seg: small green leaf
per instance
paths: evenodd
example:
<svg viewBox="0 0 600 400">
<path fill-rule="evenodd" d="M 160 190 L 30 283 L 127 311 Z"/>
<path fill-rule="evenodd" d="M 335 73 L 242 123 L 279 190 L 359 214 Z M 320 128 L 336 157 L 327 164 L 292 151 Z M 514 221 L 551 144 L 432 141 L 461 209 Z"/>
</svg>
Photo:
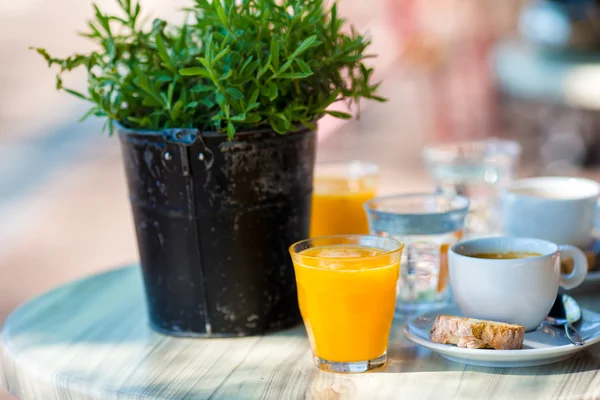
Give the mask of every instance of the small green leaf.
<svg viewBox="0 0 600 400">
<path fill-rule="evenodd" d="M 152 27 L 152 32 L 155 34 L 163 32 L 165 28 L 167 25 L 166 21 L 163 20 L 158 18 L 156 18 L 153 20 Z"/>
<path fill-rule="evenodd" d="M 216 62 L 217 62 L 222 58 L 226 56 L 226 55 L 230 53 L 230 48 L 228 45 L 226 48 L 216 55 L 213 59 L 211 63 L 211 66 L 214 66 Z"/>
<path fill-rule="evenodd" d="M 248 112 L 252 110 L 257 109 L 259 106 L 260 108 L 260 103 L 256 102 L 252 103 L 249 103 L 246 107 L 245 111 Z"/>
<path fill-rule="evenodd" d="M 269 100 L 273 101 L 274 100 L 278 97 L 278 89 L 277 85 L 274 82 L 270 81 L 268 87 L 268 94 Z"/>
<path fill-rule="evenodd" d="M 175 88 L 175 82 L 171 82 L 168 87 L 167 98 L 167 104 L 170 106 L 172 104 L 173 96 Z"/>
<path fill-rule="evenodd" d="M 284 114 L 275 112 L 269 117 L 271 124 L 271 125 L 276 132 L 282 134 L 289 132 L 290 122 Z"/>
<path fill-rule="evenodd" d="M 313 47 L 321 44 L 321 42 L 317 41 L 317 37 L 316 35 L 312 35 L 304 40 L 300 45 L 292 54 L 290 58 L 294 59 L 303 53 L 311 47 Z"/>
<path fill-rule="evenodd" d="M 283 64 L 281 68 L 279 69 L 277 73 L 280 74 L 284 73 L 288 69 L 289 69 L 294 61 L 295 60 L 291 59 L 289 60 Z"/>
<path fill-rule="evenodd" d="M 222 108 L 223 108 L 227 105 L 225 96 L 221 93 L 220 92 L 216 94 L 216 100 L 218 105 Z"/>
<path fill-rule="evenodd" d="M 212 108 L 215 106 L 215 102 L 211 100 L 208 98 L 203 98 L 198 100 L 198 103 L 208 108 Z"/>
<path fill-rule="evenodd" d="M 84 100 L 88 101 L 90 100 L 88 97 L 81 93 L 67 88 L 63 88 L 64 91 L 72 95 Z"/>
<path fill-rule="evenodd" d="M 203 67 L 187 67 L 189 68 L 184 68 L 179 70 L 179 73 L 183 76 L 201 76 L 205 77 L 210 78 L 210 75 L 208 71 Z"/>
<path fill-rule="evenodd" d="M 177 120 L 182 109 L 184 105 L 184 103 L 180 100 L 178 100 L 173 107 L 172 114 L 172 116 L 173 120 Z"/>
<path fill-rule="evenodd" d="M 63 86 L 63 83 L 60 75 L 56 75 L 56 82 L 55 86 L 56 90 L 62 90 Z"/>
<path fill-rule="evenodd" d="M 336 111 L 329 110 L 325 110 L 325 114 L 326 113 L 334 117 L 344 119 L 351 119 L 352 117 L 352 115 L 347 113 Z"/>
<path fill-rule="evenodd" d="M 262 67 L 259 71 L 257 75 L 257 79 L 259 79 L 268 71 L 269 71 L 270 64 L 266 64 L 266 65 Z"/>
<path fill-rule="evenodd" d="M 205 55 L 206 60 L 210 63 L 212 61 L 213 55 L 213 33 L 211 32 L 205 40 L 205 46 L 206 50 Z"/>
<path fill-rule="evenodd" d="M 102 35 L 99 30 L 93 22 L 89 21 L 88 20 L 88 25 L 92 31 L 92 33 L 87 36 L 92 38 L 95 37 L 102 37 Z"/>
<path fill-rule="evenodd" d="M 268 85 L 264 85 L 260 87 L 260 93 L 264 96 L 268 98 L 270 96 L 270 92 L 269 87 Z"/>
<path fill-rule="evenodd" d="M 235 128 L 231 122 L 228 122 L 227 127 L 227 132 L 228 138 L 229 140 L 233 139 L 234 136 L 236 132 Z"/>
<path fill-rule="evenodd" d="M 258 89 L 255 89 L 250 97 L 249 103 L 252 104 L 252 103 L 256 103 L 259 95 L 260 94 Z"/>
<path fill-rule="evenodd" d="M 171 108 L 170 102 L 166 93 L 162 92 L 160 92 L 159 96 L 162 101 L 162 103 L 164 106 L 164 107 L 168 109 Z"/>
<path fill-rule="evenodd" d="M 251 77 L 259 67 L 259 64 L 255 62 L 255 63 L 248 64 L 250 65 L 243 71 L 243 76 L 246 77 Z M 241 72 L 240 75 L 242 75 Z"/>
<path fill-rule="evenodd" d="M 228 79 L 232 76 L 233 72 L 231 69 L 230 69 L 220 77 L 219 76 L 219 81 L 227 80 Z"/>
<path fill-rule="evenodd" d="M 235 88 L 231 87 L 230 87 L 225 90 L 227 94 L 228 94 L 233 98 L 236 100 L 242 100 L 244 97 L 243 93 L 239 90 Z"/>
<path fill-rule="evenodd" d="M 162 106 L 161 102 L 158 101 L 152 97 L 145 97 L 142 101 L 142 105 L 144 106 L 151 107 L 155 107 Z"/>
<path fill-rule="evenodd" d="M 109 21 L 101 12 L 97 4 L 93 4 L 93 8 L 95 9 L 95 15 L 97 19 L 100 24 L 104 29 L 109 37 L 113 35 L 112 34 L 110 27 Z"/>
<path fill-rule="evenodd" d="M 196 60 L 200 62 L 207 71 L 210 71 L 212 67 L 212 64 L 205 58 L 201 57 L 197 57 Z"/>
<path fill-rule="evenodd" d="M 274 35 L 271 40 L 270 51 L 270 57 L 271 63 L 275 69 L 279 69 L 279 41 L 278 36 Z"/>
<path fill-rule="evenodd" d="M 247 116 L 244 122 L 247 124 L 254 124 L 259 122 L 263 119 L 257 114 L 252 114 Z"/>
<path fill-rule="evenodd" d="M 177 42 L 177 46 L 178 50 L 184 49 L 187 50 L 186 41 L 187 43 L 188 36 L 187 38 L 188 27 L 187 25 L 183 25 L 180 32 L 180 36 Z"/>
<path fill-rule="evenodd" d="M 198 93 L 213 92 L 215 89 L 215 87 L 211 85 L 208 85 L 199 83 L 190 89 L 190 91 L 194 93 Z"/>
<path fill-rule="evenodd" d="M 226 14 L 221 3 L 221 0 L 215 0 L 212 2 L 215 9 L 220 20 L 221 24 L 229 29 L 229 22 Z"/>
<path fill-rule="evenodd" d="M 316 131 L 318 127 L 317 126 L 316 124 L 310 121 L 304 120 L 305 121 L 301 121 L 301 125 L 303 125 L 311 130 Z"/>
<path fill-rule="evenodd" d="M 308 77 L 312 75 L 312 73 L 297 72 L 295 73 L 287 73 L 278 75 L 279 78 L 294 79 L 303 79 Z"/>
<path fill-rule="evenodd" d="M 133 15 L 132 21 L 135 21 L 139 15 L 141 10 L 141 6 L 139 2 L 136 5 L 134 14 Z"/>
<path fill-rule="evenodd" d="M 313 72 L 306 62 L 303 61 L 299 59 L 294 59 L 295 63 L 299 66 L 303 73 L 310 74 L 314 73 Z"/>
<path fill-rule="evenodd" d="M 243 122 L 246 120 L 246 116 L 245 113 L 243 113 L 238 115 L 230 117 L 230 121 Z"/>
<path fill-rule="evenodd" d="M 167 50 L 161 34 L 157 34 L 155 39 L 159 56 L 166 66 L 172 68 L 172 63 Z"/>
<path fill-rule="evenodd" d="M 244 62 L 240 70 L 239 75 L 243 75 L 245 70 L 252 61 L 253 61 L 254 58 L 251 54 Z"/>
<path fill-rule="evenodd" d="M 95 114 L 98 110 L 98 108 L 96 107 L 92 107 L 83 115 L 82 116 L 78 121 L 81 122 L 85 121 L 88 117 Z"/>
<path fill-rule="evenodd" d="M 374 95 L 365 96 L 365 97 L 379 102 L 387 102 L 388 100 L 388 98 L 383 97 Z"/>
<path fill-rule="evenodd" d="M 53 59 L 52 58 L 45 49 L 41 48 L 30 47 L 30 49 L 34 50 L 39 54 L 47 61 L 48 61 L 48 66 L 51 66 L 52 64 Z"/>
</svg>

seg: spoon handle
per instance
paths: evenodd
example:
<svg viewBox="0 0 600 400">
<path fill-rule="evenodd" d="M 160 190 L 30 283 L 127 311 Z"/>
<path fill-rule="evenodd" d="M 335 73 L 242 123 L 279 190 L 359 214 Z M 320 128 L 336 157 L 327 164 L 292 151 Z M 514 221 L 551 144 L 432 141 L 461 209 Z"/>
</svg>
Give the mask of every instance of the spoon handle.
<svg viewBox="0 0 600 400">
<path fill-rule="evenodd" d="M 573 344 L 577 346 L 581 346 L 585 344 L 583 340 L 576 329 L 573 327 L 571 323 L 568 322 L 564 324 L 566 336 Z"/>
</svg>

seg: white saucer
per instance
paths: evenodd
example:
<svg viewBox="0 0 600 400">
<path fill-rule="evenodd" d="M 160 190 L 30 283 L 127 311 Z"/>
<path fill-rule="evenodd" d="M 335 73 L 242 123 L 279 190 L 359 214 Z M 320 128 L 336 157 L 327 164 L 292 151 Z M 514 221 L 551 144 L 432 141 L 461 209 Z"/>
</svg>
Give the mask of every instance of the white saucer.
<svg viewBox="0 0 600 400">
<path fill-rule="evenodd" d="M 582 320 L 575 325 L 585 342 L 585 346 L 576 346 L 570 343 L 566 337 L 563 329 L 543 326 L 532 332 L 526 333 L 523 348 L 519 350 L 504 350 L 472 349 L 460 348 L 453 345 L 446 345 L 434 343 L 429 340 L 429 332 L 437 315 L 441 314 L 463 316 L 455 304 L 422 314 L 410 320 L 403 328 L 405 335 L 412 341 L 431 350 L 452 361 L 470 365 L 490 367 L 520 367 L 535 366 L 553 363 L 564 360 L 600 341 L 600 314 L 582 308 Z"/>
</svg>

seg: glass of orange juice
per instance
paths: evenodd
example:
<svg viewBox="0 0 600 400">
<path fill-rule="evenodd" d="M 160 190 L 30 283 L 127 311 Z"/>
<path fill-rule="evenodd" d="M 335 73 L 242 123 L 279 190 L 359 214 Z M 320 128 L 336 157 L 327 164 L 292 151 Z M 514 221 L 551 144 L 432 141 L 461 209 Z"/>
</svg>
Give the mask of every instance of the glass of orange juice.
<svg viewBox="0 0 600 400">
<path fill-rule="evenodd" d="M 308 335 L 316 365 L 322 370 L 333 372 L 364 372 L 385 366 L 388 340 L 394 315 L 397 282 L 403 245 L 400 241 L 390 238 L 362 235 L 345 235 L 308 239 L 293 244 L 290 249 L 295 271 L 300 309 Z"/>
<path fill-rule="evenodd" d="M 335 162 L 317 163 L 315 167 L 315 173 L 313 189 L 310 237 L 316 237 L 343 234 L 369 234 L 368 222 L 363 206 L 365 202 L 375 197 L 378 182 L 379 168 L 374 164 L 357 161 L 349 162 Z"/>
</svg>

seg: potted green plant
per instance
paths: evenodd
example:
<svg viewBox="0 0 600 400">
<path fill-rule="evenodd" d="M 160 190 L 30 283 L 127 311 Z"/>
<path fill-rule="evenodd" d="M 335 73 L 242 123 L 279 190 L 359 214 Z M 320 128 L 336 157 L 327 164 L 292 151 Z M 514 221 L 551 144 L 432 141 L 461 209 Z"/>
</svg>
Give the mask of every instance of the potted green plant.
<svg viewBox="0 0 600 400">
<path fill-rule="evenodd" d="M 383 100 L 375 94 L 378 85 L 370 82 L 373 70 L 364 65 L 369 40 L 353 30 L 344 30 L 345 20 L 338 17 L 336 4 L 326 7 L 323 0 L 196 0 L 185 12 L 185 22 L 174 25 L 159 19 L 147 24 L 142 21 L 140 4 L 134 0 L 119 0 L 120 15 L 106 15 L 97 6 L 86 36 L 97 44 L 98 50 L 61 59 L 52 57 L 43 49 L 36 49 L 51 66 L 58 66 L 57 87 L 93 104 L 85 116 L 105 117 L 108 133 L 118 132 L 121 141 L 147 297 L 150 324 L 155 330 L 173 335 L 204 336 L 252 335 L 283 328 L 300 322 L 294 273 L 287 249 L 293 242 L 308 237 L 315 149 L 315 123 L 324 113 L 347 119 L 351 115 L 327 109 L 335 101 L 355 102 L 361 98 Z M 87 92 L 79 92 L 63 87 L 63 74 L 82 67 L 88 74 Z"/>
</svg>

